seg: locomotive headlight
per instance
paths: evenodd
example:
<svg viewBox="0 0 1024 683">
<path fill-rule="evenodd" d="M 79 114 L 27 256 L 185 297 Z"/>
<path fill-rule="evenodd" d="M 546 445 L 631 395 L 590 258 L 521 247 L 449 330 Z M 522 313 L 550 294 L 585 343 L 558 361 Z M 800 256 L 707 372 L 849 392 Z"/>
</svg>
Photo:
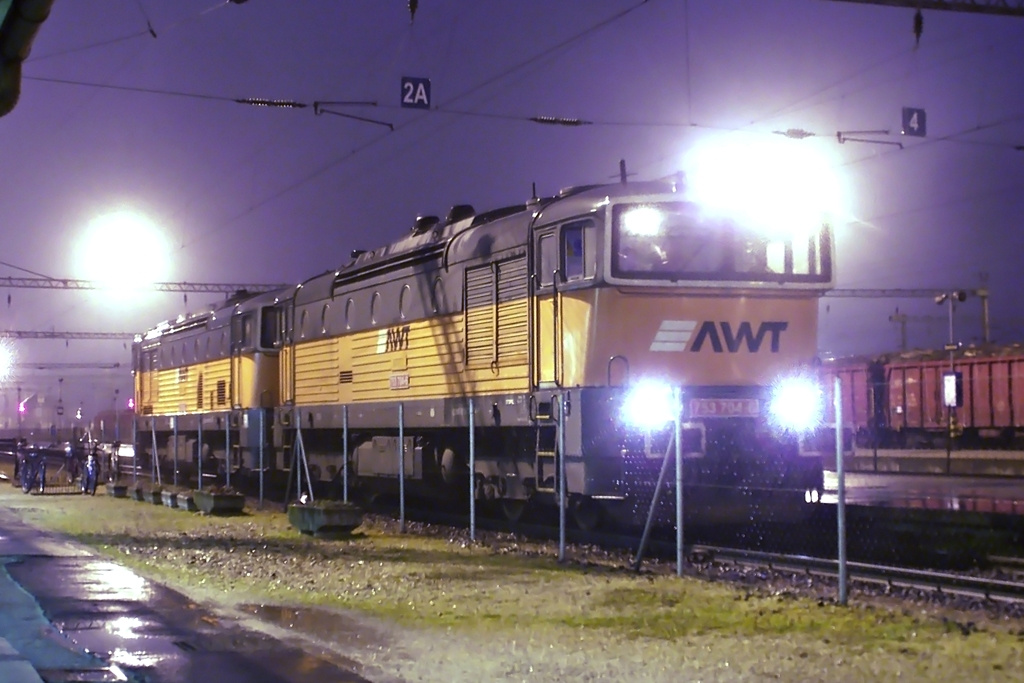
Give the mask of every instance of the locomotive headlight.
<svg viewBox="0 0 1024 683">
<path fill-rule="evenodd" d="M 784 431 L 804 433 L 820 425 L 823 417 L 824 397 L 821 387 L 817 381 L 805 376 L 791 376 L 779 380 L 773 385 L 769 399 L 768 414 L 773 426 Z"/>
<path fill-rule="evenodd" d="M 653 429 L 662 427 L 667 423 L 674 420 L 679 410 L 679 397 L 676 389 L 667 383 L 651 380 L 643 380 L 630 387 L 624 399 L 621 416 L 626 423 L 634 427 L 644 429 Z"/>
</svg>

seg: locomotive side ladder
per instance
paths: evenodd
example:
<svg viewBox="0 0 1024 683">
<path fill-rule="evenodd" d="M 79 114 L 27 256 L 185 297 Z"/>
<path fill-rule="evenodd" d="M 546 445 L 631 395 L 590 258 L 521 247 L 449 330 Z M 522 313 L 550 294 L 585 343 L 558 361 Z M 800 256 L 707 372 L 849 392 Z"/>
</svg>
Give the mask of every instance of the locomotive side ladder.
<svg viewBox="0 0 1024 683">
<path fill-rule="evenodd" d="M 556 401 L 538 402 L 535 418 L 536 431 L 535 442 L 535 462 L 534 469 L 536 477 L 536 492 L 555 493 L 558 487 L 557 444 L 557 436 L 558 424 L 553 409 Z"/>
</svg>

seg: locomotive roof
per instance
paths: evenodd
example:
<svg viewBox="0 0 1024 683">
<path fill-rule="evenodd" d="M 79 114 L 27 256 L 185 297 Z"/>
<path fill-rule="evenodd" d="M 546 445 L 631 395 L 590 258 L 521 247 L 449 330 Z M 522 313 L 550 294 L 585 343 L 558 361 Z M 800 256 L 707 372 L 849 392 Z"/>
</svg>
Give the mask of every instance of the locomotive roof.
<svg viewBox="0 0 1024 683">
<path fill-rule="evenodd" d="M 552 197 L 532 199 L 522 204 L 509 206 L 478 214 L 468 205 L 454 206 L 444 222 L 432 216 L 418 218 L 409 234 L 392 243 L 369 251 L 362 252 L 336 272 L 335 284 L 346 282 L 398 263 L 434 259 L 441 253 L 450 263 L 486 253 L 493 253 L 525 244 L 526 230 L 532 222 L 547 223 L 596 212 L 611 199 L 624 198 L 636 195 L 671 194 L 679 188 L 676 179 L 625 184 L 621 183 L 568 187 Z"/>
<path fill-rule="evenodd" d="M 147 341 L 201 327 L 215 329 L 228 325 L 231 317 L 234 313 L 274 303 L 281 299 L 290 297 L 294 287 L 266 292 L 254 293 L 243 290 L 238 290 L 222 301 L 210 305 L 206 310 L 180 316 L 176 319 L 164 321 L 147 331 L 142 337 Z"/>
<path fill-rule="evenodd" d="M 680 178 L 674 177 L 655 181 L 576 186 L 569 187 L 550 197 L 532 199 L 522 203 L 477 214 L 470 205 L 455 205 L 444 220 L 431 216 L 418 216 L 409 234 L 391 243 L 366 252 L 354 252 L 351 260 L 336 271 L 330 271 L 316 275 L 296 286 L 258 294 L 241 291 L 204 311 L 161 323 L 147 332 L 143 337 L 151 339 L 203 325 L 217 326 L 227 323 L 233 313 L 293 298 L 297 304 L 331 298 L 334 288 L 340 284 L 371 276 L 376 272 L 403 265 L 429 262 L 443 257 L 446 262 L 456 262 L 484 254 L 504 251 L 525 244 L 531 223 L 545 224 L 597 212 L 610 201 L 638 196 L 669 195 L 680 190 Z"/>
</svg>

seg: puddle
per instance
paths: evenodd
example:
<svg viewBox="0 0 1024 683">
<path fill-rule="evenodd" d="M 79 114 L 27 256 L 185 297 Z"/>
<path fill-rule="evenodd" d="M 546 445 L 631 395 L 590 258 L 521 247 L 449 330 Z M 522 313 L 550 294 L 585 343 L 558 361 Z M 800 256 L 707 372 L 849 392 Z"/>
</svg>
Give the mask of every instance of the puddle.
<svg viewBox="0 0 1024 683">
<path fill-rule="evenodd" d="M 275 605 L 248 604 L 240 606 L 241 610 L 259 620 L 277 627 L 310 637 L 324 643 L 345 645 L 345 649 L 387 649 L 392 639 L 381 626 L 372 624 L 362 617 L 351 615 L 338 611 L 308 607 L 291 607 Z"/>
</svg>

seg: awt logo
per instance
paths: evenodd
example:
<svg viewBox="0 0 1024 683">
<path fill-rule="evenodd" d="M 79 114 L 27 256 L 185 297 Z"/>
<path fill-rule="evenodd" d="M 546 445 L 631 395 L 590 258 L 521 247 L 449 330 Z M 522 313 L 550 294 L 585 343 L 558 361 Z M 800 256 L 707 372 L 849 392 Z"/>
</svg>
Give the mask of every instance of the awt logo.
<svg viewBox="0 0 1024 683">
<path fill-rule="evenodd" d="M 701 352 L 707 344 L 714 353 L 737 353 L 743 350 L 753 353 L 760 352 L 767 339 L 769 353 L 779 353 L 782 333 L 787 329 L 788 323 L 784 321 L 766 321 L 759 324 L 755 332 L 751 322 L 742 322 L 734 328 L 731 322 L 706 321 L 698 325 L 697 321 L 676 321 L 664 320 L 650 345 L 650 352 L 680 352 L 688 350 L 692 352 Z"/>
</svg>

